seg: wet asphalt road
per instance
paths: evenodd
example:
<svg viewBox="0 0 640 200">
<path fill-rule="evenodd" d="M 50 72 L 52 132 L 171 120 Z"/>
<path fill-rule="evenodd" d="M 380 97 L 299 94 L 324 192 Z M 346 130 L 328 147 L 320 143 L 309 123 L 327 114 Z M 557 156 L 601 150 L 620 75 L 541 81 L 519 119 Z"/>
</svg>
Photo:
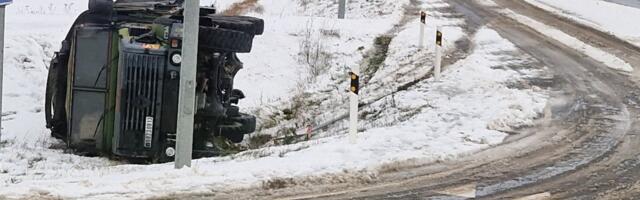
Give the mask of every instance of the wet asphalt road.
<svg viewBox="0 0 640 200">
<path fill-rule="evenodd" d="M 640 8 L 640 0 L 604 0 L 606 1 L 616 3 L 622 5 L 638 8 Z"/>
</svg>

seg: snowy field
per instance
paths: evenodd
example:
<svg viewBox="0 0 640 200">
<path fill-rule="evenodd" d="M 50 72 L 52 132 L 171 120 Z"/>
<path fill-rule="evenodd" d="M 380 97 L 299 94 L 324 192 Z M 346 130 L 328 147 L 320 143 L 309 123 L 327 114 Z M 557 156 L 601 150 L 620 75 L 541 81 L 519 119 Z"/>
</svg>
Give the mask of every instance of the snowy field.
<svg viewBox="0 0 640 200">
<path fill-rule="evenodd" d="M 574 0 L 525 0 L 536 6 L 554 13 L 576 21 L 624 39 L 640 47 L 640 28 L 637 24 L 638 19 L 640 19 L 640 8 L 628 6 L 600 0 L 580 0 L 578 5 Z"/>
<path fill-rule="evenodd" d="M 410 160 L 422 162 L 448 161 L 499 144 L 508 136 L 504 131 L 531 126 L 546 105 L 547 91 L 530 85 L 526 81 L 544 75 L 543 68 L 534 68 L 533 60 L 491 29 L 483 28 L 472 35 L 466 35 L 463 29 L 464 21 L 447 13 L 447 4 L 438 0 L 426 0 L 424 4 L 407 6 L 413 1 L 405 0 L 374 1 L 350 0 L 348 20 L 336 20 L 334 16 L 337 5 L 329 1 L 281 0 L 260 0 L 257 11 L 248 14 L 266 19 L 266 33 L 256 39 L 253 52 L 239 56 L 245 65 L 236 81 L 238 88 L 244 90 L 248 97 L 241 105 L 245 111 L 259 115 L 260 127 L 258 134 L 267 134 L 279 137 L 285 129 L 299 129 L 307 123 L 316 124 L 329 120 L 346 110 L 346 75 L 350 66 L 360 66 L 371 86 L 363 88 L 361 101 L 370 103 L 362 112 L 361 133 L 352 144 L 345 135 L 344 121 L 329 125 L 310 140 L 287 145 L 264 144 L 257 148 L 230 156 L 195 160 L 192 168 L 173 170 L 173 163 L 150 165 L 129 165 L 102 158 L 87 158 L 64 153 L 61 142 L 50 137 L 44 126 L 42 103 L 48 62 L 76 16 L 86 8 L 86 0 L 32 0 L 16 2 L 8 8 L 3 121 L 2 140 L 0 144 L 0 198 L 59 198 L 126 199 L 156 197 L 172 194 L 221 191 L 260 186 L 268 180 L 292 178 L 301 182 L 310 177 L 337 177 L 373 180 L 383 167 Z M 469 39 L 472 47 L 469 55 L 447 68 L 439 82 L 429 78 L 403 90 L 394 89 L 429 73 L 433 64 L 433 40 L 437 24 L 445 34 L 445 54 L 453 53 L 456 40 Z M 418 7 L 429 11 L 426 49 L 417 47 L 418 27 L 417 12 L 406 7 Z M 283 119 L 283 110 L 297 108 L 298 103 L 304 106 L 290 118 Z M 387 52 L 377 53 L 382 48 L 373 41 L 386 41 Z M 384 55 L 380 65 L 372 65 L 372 57 Z M 218 1 L 217 6 L 228 7 L 231 1 Z M 324 52 L 317 55 L 308 52 Z"/>
</svg>

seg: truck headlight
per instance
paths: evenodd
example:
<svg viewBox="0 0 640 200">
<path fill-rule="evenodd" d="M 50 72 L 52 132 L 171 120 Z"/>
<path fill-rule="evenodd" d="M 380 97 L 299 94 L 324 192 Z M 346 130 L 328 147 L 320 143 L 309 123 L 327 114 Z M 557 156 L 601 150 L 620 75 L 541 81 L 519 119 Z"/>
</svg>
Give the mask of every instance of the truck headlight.
<svg viewBox="0 0 640 200">
<path fill-rule="evenodd" d="M 176 152 L 176 150 L 174 148 L 170 147 L 169 147 L 165 150 L 165 154 L 169 157 L 171 157 L 175 156 Z"/>
<path fill-rule="evenodd" d="M 172 53 L 170 60 L 171 58 L 171 63 L 174 65 L 180 65 L 182 61 L 183 58 L 182 57 L 180 53 L 174 53 L 173 55 Z"/>
</svg>

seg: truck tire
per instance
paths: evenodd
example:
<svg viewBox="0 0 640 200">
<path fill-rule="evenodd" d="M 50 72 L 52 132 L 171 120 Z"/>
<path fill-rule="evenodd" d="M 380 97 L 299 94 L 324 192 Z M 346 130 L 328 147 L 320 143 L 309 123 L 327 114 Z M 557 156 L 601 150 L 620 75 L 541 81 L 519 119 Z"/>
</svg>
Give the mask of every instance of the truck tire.
<svg viewBox="0 0 640 200">
<path fill-rule="evenodd" d="M 244 32 L 250 34 L 255 35 L 259 35 L 263 34 L 264 30 L 264 21 L 258 18 L 245 16 L 219 16 L 212 15 L 208 16 L 211 21 L 211 26 L 216 26 L 222 28 L 230 29 Z"/>
<path fill-rule="evenodd" d="M 89 0 L 89 5 L 88 7 L 90 12 L 97 14 L 111 15 L 111 14 L 113 11 L 113 1 L 111 0 Z"/>
<path fill-rule="evenodd" d="M 256 35 L 262 35 L 264 32 L 264 20 L 259 18 L 247 16 L 229 16 L 229 18 L 241 20 L 246 21 L 248 21 L 254 24 L 255 24 Z"/>
<path fill-rule="evenodd" d="M 218 130 L 220 131 L 220 135 L 221 135 L 226 138 L 230 141 L 234 143 L 238 143 L 242 142 L 244 138 L 244 134 L 242 132 L 242 124 L 238 123 L 239 122 L 235 122 L 233 123 L 221 125 L 218 125 Z"/>
<path fill-rule="evenodd" d="M 229 106 L 227 109 L 226 113 L 228 117 L 235 117 L 240 116 L 239 109 L 239 107 L 237 106 Z"/>
<path fill-rule="evenodd" d="M 255 132 L 256 128 L 256 117 L 254 116 L 243 113 L 240 113 L 240 115 L 236 117 L 231 117 L 230 119 L 235 122 L 242 124 L 242 133 L 247 134 Z"/>
<path fill-rule="evenodd" d="M 250 22 L 231 19 L 219 18 L 214 18 L 216 19 L 211 19 L 210 24 L 210 25 L 207 23 L 209 26 L 227 29 L 239 31 L 249 34 L 254 35 L 256 34 L 256 28 L 254 24 Z"/>
<path fill-rule="evenodd" d="M 223 28 L 200 26 L 199 35 L 199 47 L 219 52 L 232 52 L 247 53 L 251 51 L 254 36 L 241 31 L 232 30 Z"/>
</svg>

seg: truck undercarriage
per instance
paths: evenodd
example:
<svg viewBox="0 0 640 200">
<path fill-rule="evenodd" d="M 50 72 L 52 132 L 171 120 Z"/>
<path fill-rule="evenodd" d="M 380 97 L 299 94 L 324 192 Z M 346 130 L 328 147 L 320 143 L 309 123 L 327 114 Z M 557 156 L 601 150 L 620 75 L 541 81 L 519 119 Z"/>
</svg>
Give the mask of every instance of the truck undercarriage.
<svg viewBox="0 0 640 200">
<path fill-rule="evenodd" d="M 177 109 L 179 105 L 178 98 L 182 43 L 182 14 L 181 1 L 119 1 L 114 3 L 109 0 L 91 0 L 88 9 L 77 18 L 51 63 L 46 89 L 45 110 L 47 126 L 54 137 L 64 140 L 69 148 L 80 154 L 111 156 L 155 162 L 172 161 L 175 150 Z M 197 69 L 196 108 L 194 130 L 194 157 L 213 156 L 218 155 L 220 149 L 215 146 L 215 139 L 224 139 L 236 143 L 242 142 L 244 135 L 254 132 L 256 127 L 256 117 L 239 112 L 238 102 L 245 97 L 242 91 L 234 88 L 234 77 L 243 66 L 236 53 L 247 53 L 251 51 L 254 36 L 263 34 L 264 23 L 261 19 L 243 16 L 219 16 L 213 8 L 201 7 Z"/>
</svg>

